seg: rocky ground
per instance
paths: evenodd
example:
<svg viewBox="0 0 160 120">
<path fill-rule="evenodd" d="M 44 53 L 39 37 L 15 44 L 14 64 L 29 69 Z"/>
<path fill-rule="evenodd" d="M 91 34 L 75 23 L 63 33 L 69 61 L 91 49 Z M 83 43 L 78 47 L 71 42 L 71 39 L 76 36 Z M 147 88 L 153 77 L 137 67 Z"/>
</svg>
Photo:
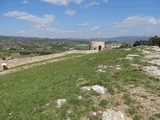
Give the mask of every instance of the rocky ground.
<svg viewBox="0 0 160 120">
<path fill-rule="evenodd" d="M 109 104 L 108 109 L 104 109 L 96 111 L 89 113 L 93 116 L 101 116 L 102 120 L 130 120 L 134 119 L 130 115 L 126 113 L 126 111 L 135 112 L 132 108 L 136 108 L 136 111 L 139 116 L 142 116 L 142 118 L 136 118 L 135 116 L 134 120 L 144 119 L 145 120 L 157 120 L 159 119 L 155 117 L 153 118 L 150 117 L 158 113 L 160 113 L 160 94 L 156 92 L 154 92 L 150 89 L 147 89 L 143 86 L 139 86 L 135 87 L 134 85 L 126 85 L 119 83 L 119 85 L 129 92 L 132 100 L 133 102 L 134 100 L 138 103 L 131 106 L 129 106 L 125 104 L 123 99 L 124 95 L 123 93 L 111 95 L 105 87 L 99 85 L 87 86 L 82 87 L 81 89 L 83 92 L 87 92 L 94 91 L 101 95 L 94 97 L 93 95 L 92 99 L 97 103 L 93 106 L 98 106 L 101 100 L 107 100 L 111 101 L 115 104 L 117 103 L 119 104 L 118 108 L 117 106 L 110 105 Z M 155 46 L 150 47 L 146 46 L 142 47 L 144 48 L 138 47 L 137 46 L 137 51 L 141 51 L 141 55 L 139 54 L 129 54 L 125 57 L 123 58 L 119 58 L 116 60 L 126 60 L 131 61 L 131 66 L 135 67 L 137 69 L 141 69 L 147 74 L 158 79 L 160 78 L 160 48 Z M 49 60 L 44 62 L 36 63 L 29 65 L 27 65 L 11 70 L 0 72 L 1 75 L 10 73 L 18 71 L 22 69 L 27 69 L 31 67 L 45 64 L 62 60 L 71 59 L 69 58 L 58 58 L 60 59 Z M 106 65 L 99 65 L 95 71 L 95 73 L 100 72 L 104 73 L 108 71 L 108 70 L 112 71 L 118 71 L 124 69 L 119 65 L 110 66 Z M 57 108 L 60 108 L 63 104 L 67 104 L 67 100 L 64 98 L 59 98 L 61 99 L 57 99 Z M 136 64 L 132 62 L 135 58 L 136 57 L 140 57 L 142 62 L 146 62 L 148 64 L 144 65 L 140 64 Z M 77 81 L 77 86 L 79 86 L 88 83 L 88 81 L 83 78 L 79 78 Z M 160 89 L 160 83 L 156 82 L 157 83 L 154 82 L 150 84 L 154 84 L 155 88 L 153 89 Z M 78 95 L 78 100 L 83 100 L 83 95 Z M 80 119 L 82 120 L 91 120 L 85 116 Z M 118 92 L 118 89 L 114 88 L 114 91 Z M 68 113 L 69 114 L 73 112 L 71 109 Z M 125 49 L 125 51 L 129 51 L 132 49 Z M 47 103 L 46 106 L 49 106 L 50 103 Z M 46 59 L 44 56 L 41 58 Z M 82 56 L 83 55 L 79 55 L 78 57 Z"/>
</svg>

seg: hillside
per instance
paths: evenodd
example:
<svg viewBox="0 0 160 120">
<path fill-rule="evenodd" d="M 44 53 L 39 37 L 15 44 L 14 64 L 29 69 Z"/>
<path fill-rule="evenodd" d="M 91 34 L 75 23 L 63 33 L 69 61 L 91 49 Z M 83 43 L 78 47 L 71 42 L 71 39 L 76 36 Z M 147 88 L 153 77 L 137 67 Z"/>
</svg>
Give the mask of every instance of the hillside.
<svg viewBox="0 0 160 120">
<path fill-rule="evenodd" d="M 59 57 L 64 60 L 54 60 L 57 58 L 53 58 L 54 62 L 50 60 L 52 62 L 43 61 L 38 63 L 47 63 L 44 64 L 33 65 L 24 70 L 24 68 L 12 73 L 0 75 L 0 115 L 0 119 L 7 120 L 11 119 L 16 120 L 22 119 L 24 120 L 30 119 L 73 120 L 106 120 L 111 119 L 112 115 L 119 120 L 138 120 L 142 119 L 147 120 L 156 120 L 160 119 L 160 60 L 159 62 L 160 54 L 160 49 L 157 47 L 147 47 L 142 46 L 126 49 L 114 49 L 91 54 L 73 54 Z M 29 65 L 27 64 L 23 66 Z"/>
</svg>

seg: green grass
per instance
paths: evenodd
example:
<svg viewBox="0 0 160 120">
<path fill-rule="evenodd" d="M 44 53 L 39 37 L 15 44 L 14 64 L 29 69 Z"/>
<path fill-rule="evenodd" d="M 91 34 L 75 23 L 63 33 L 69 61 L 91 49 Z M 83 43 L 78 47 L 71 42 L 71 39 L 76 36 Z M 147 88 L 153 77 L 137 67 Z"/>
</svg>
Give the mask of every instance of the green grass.
<svg viewBox="0 0 160 120">
<path fill-rule="evenodd" d="M 135 108 L 131 108 L 127 110 L 129 111 L 128 112 L 131 116 L 135 114 L 136 112 Z"/>
<path fill-rule="evenodd" d="M 13 69 L 21 67 L 28 65 L 36 64 L 49 61 L 63 58 L 70 59 L 76 57 L 80 55 L 81 55 L 83 54 L 75 53 L 73 54 L 69 54 L 64 56 L 52 58 L 46 60 L 36 61 L 38 62 L 29 63 L 21 65 L 11 68 L 9 69 Z"/>
<path fill-rule="evenodd" d="M 160 118 L 160 113 L 155 114 L 156 117 L 159 118 Z"/>
<path fill-rule="evenodd" d="M 75 49 L 78 50 L 89 50 L 89 46 L 75 46 Z"/>
<path fill-rule="evenodd" d="M 109 101 L 105 100 L 101 100 L 99 104 L 100 107 L 106 108 L 109 103 Z"/>
<path fill-rule="evenodd" d="M 90 114 L 91 111 L 95 111 L 101 110 L 101 106 L 103 109 L 109 102 L 105 100 L 100 99 L 99 103 L 99 107 L 93 106 L 97 102 L 92 98 L 101 96 L 98 93 L 91 91 L 84 92 L 80 90 L 82 86 L 90 86 L 98 84 L 103 86 L 107 89 L 108 93 L 112 96 L 122 93 L 124 94 L 123 99 L 125 104 L 129 106 L 136 104 L 136 102 L 131 99 L 130 94 L 123 86 L 126 86 L 130 84 L 137 86 L 141 85 L 147 88 L 149 87 L 154 87 L 151 83 L 153 79 L 146 75 L 143 71 L 135 70 L 133 66 L 131 66 L 129 61 L 125 60 L 119 61 L 118 58 L 124 58 L 128 54 L 138 54 L 136 50 L 134 49 L 130 51 L 125 51 L 122 49 L 114 49 L 110 51 L 95 53 L 96 54 L 85 55 L 81 57 L 52 63 L 49 63 L 45 65 L 37 66 L 6 75 L 0 76 L 0 119 L 10 119 L 17 120 L 21 119 L 25 120 L 32 119 L 54 119 L 61 120 L 65 119 L 70 118 L 74 120 L 78 120 L 85 116 L 94 120 L 98 120 L 101 118 L 100 116 L 94 117 Z M 99 65 L 104 65 L 111 66 L 120 65 L 123 70 L 108 70 L 104 73 L 95 72 Z M 56 103 L 58 99 L 63 99 L 61 98 L 66 98 L 66 103 L 62 107 L 58 108 Z M 83 78 L 88 82 L 83 85 L 77 86 L 78 80 L 79 78 Z M 135 109 L 134 107 L 129 111 L 130 115 L 136 115 Z M 72 57 L 77 55 L 69 55 L 62 58 Z M 77 99 L 79 95 L 82 95 L 82 100 Z M 117 94 L 115 88 L 119 89 Z M 158 82 L 155 78 L 153 82 Z M 68 111 L 72 111 L 69 115 Z M 155 91 L 158 93 L 160 90 Z M 49 105 L 45 104 L 49 103 Z"/>
</svg>

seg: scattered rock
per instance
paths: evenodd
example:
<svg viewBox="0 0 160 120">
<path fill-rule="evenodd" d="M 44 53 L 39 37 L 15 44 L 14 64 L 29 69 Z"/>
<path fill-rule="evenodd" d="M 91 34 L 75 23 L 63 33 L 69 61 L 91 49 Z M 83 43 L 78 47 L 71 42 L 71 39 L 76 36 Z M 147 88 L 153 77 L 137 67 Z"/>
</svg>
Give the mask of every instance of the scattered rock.
<svg viewBox="0 0 160 120">
<path fill-rule="evenodd" d="M 146 55 L 145 58 L 160 58 L 160 54 L 153 54 L 151 55 Z"/>
<path fill-rule="evenodd" d="M 131 60 L 134 58 L 132 57 L 128 57 L 128 56 L 124 59 Z"/>
<path fill-rule="evenodd" d="M 124 50 L 126 51 L 130 51 L 132 49 L 130 48 L 126 49 Z"/>
<path fill-rule="evenodd" d="M 126 56 L 131 57 L 135 57 L 140 55 L 134 54 L 129 54 Z"/>
<path fill-rule="evenodd" d="M 84 91 L 88 91 L 92 90 L 101 94 L 104 94 L 106 89 L 107 88 L 102 87 L 104 86 L 95 85 L 90 87 L 87 86 L 80 88 Z"/>
<path fill-rule="evenodd" d="M 106 72 L 104 70 L 100 69 L 99 69 L 95 72 Z"/>
<path fill-rule="evenodd" d="M 117 58 L 119 59 L 116 59 L 120 61 L 126 59 L 124 58 Z"/>
<path fill-rule="evenodd" d="M 106 70 L 120 70 L 121 69 L 120 65 L 110 66 L 103 65 L 99 65 L 98 68 L 99 69 L 95 72 L 106 72 Z"/>
<path fill-rule="evenodd" d="M 84 78 L 78 78 L 77 81 L 85 80 L 84 79 Z"/>
<path fill-rule="evenodd" d="M 49 106 L 51 104 L 47 103 L 46 106 Z"/>
<path fill-rule="evenodd" d="M 151 48 L 151 49 L 156 51 L 160 51 L 160 48 L 157 46 L 153 46 L 149 48 Z"/>
<path fill-rule="evenodd" d="M 108 66 L 99 65 L 98 68 L 101 68 L 106 69 L 107 67 Z"/>
<path fill-rule="evenodd" d="M 150 74 L 154 76 L 160 76 L 160 71 L 157 66 L 144 66 L 143 69 Z"/>
<path fill-rule="evenodd" d="M 81 94 L 79 97 L 78 95 L 78 99 L 81 100 L 82 98 Z"/>
<path fill-rule="evenodd" d="M 102 111 L 98 111 L 98 113 L 101 113 L 99 114 L 104 113 Z"/>
<path fill-rule="evenodd" d="M 12 113 L 9 113 L 9 115 L 12 115 Z"/>
<path fill-rule="evenodd" d="M 104 86 L 95 85 L 91 87 L 93 90 L 93 91 L 103 94 L 105 93 L 106 88 L 102 87 Z"/>
<path fill-rule="evenodd" d="M 57 102 L 57 107 L 60 108 L 62 104 L 64 104 L 66 101 L 66 99 L 58 99 Z"/>
<path fill-rule="evenodd" d="M 134 59 L 132 58 L 135 57 L 139 56 L 140 55 L 132 54 L 128 54 L 125 58 L 125 59 L 130 60 Z"/>
<path fill-rule="evenodd" d="M 118 111 L 118 112 L 115 111 L 111 109 L 108 109 L 108 110 L 104 112 L 102 116 L 102 120 L 126 120 L 124 118 L 124 114 Z"/>
<path fill-rule="evenodd" d="M 71 110 L 68 110 L 67 113 L 70 114 L 74 111 Z"/>
<path fill-rule="evenodd" d="M 114 68 L 117 70 L 121 70 L 121 67 L 116 67 L 118 68 Z"/>
<path fill-rule="evenodd" d="M 160 67 L 160 60 L 151 60 L 153 61 L 149 61 L 149 63 L 159 65 Z"/>
<path fill-rule="evenodd" d="M 92 113 L 94 117 L 95 116 L 98 114 L 95 112 Z"/>
<path fill-rule="evenodd" d="M 86 86 L 81 88 L 83 91 L 90 91 L 91 89 L 91 87 L 89 87 Z"/>
<path fill-rule="evenodd" d="M 137 67 L 141 67 L 141 65 L 135 64 L 130 64 L 133 66 L 139 68 Z"/>
</svg>

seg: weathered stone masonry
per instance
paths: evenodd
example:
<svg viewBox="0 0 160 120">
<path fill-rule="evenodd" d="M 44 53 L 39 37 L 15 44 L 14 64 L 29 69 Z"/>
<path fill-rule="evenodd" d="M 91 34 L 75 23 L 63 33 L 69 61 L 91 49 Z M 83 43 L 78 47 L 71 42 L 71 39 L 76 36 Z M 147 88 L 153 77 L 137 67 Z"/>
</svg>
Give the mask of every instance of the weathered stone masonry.
<svg viewBox="0 0 160 120">
<path fill-rule="evenodd" d="M 105 41 L 99 40 L 94 40 L 96 41 L 91 41 L 90 44 L 90 50 L 100 50 L 98 51 L 104 50 L 105 46 Z"/>
</svg>

